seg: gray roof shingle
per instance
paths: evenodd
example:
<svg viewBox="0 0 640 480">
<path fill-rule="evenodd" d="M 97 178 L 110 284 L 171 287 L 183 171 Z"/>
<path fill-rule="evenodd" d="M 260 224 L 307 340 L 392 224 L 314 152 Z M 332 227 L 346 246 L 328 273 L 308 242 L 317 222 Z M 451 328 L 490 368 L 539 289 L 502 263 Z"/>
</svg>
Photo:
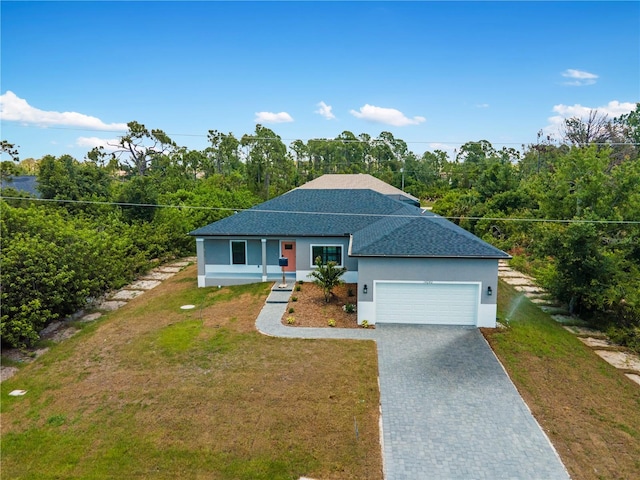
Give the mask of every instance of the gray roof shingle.
<svg viewBox="0 0 640 480">
<path fill-rule="evenodd" d="M 370 190 L 346 190 L 342 189 L 324 190 L 296 189 L 249 209 L 230 216 L 191 232 L 195 236 L 224 235 L 242 235 L 253 236 L 270 235 L 293 236 L 343 236 L 348 235 L 386 216 L 409 211 L 419 214 L 419 209 L 402 203 Z"/>
<path fill-rule="evenodd" d="M 350 256 L 447 257 L 510 258 L 507 254 L 444 218 L 432 214 L 415 217 L 384 218 L 355 233 L 353 238 Z"/>
<path fill-rule="evenodd" d="M 4 189 L 7 188 L 12 188 L 17 190 L 26 192 L 39 198 L 40 194 L 37 188 L 38 188 L 37 176 L 25 175 L 20 176 L 15 176 L 10 179 L 3 179 L 1 182 L 0 188 Z"/>
<path fill-rule="evenodd" d="M 295 189 L 247 210 L 235 214 L 191 232 L 192 236 L 280 236 L 284 237 L 323 236 L 352 236 L 350 256 L 460 257 L 491 258 L 510 258 L 507 254 L 496 248 L 451 222 L 432 213 L 375 191 L 363 189 L 308 189 Z"/>
</svg>

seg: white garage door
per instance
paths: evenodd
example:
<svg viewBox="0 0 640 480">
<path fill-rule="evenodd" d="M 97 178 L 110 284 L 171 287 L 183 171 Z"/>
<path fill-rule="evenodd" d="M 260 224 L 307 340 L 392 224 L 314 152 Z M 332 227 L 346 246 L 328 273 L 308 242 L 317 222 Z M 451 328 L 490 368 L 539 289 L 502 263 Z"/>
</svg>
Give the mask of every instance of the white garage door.
<svg viewBox="0 0 640 480">
<path fill-rule="evenodd" d="M 479 288 L 478 284 L 454 283 L 420 283 L 398 282 L 375 282 L 375 291 L 376 323 L 442 324 L 447 325 L 476 325 L 478 312 L 478 300 Z"/>
</svg>

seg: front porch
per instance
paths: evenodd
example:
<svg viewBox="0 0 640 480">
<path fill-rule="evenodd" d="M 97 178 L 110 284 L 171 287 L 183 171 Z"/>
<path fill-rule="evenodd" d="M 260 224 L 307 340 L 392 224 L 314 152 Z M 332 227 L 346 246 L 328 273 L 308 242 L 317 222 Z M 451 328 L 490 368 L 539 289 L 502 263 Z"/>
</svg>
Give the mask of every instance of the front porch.
<svg viewBox="0 0 640 480">
<path fill-rule="evenodd" d="M 238 285 L 263 282 L 282 282 L 282 272 L 276 273 L 269 271 L 265 277 L 260 273 L 252 273 L 244 272 L 240 273 L 218 272 L 219 273 L 211 272 L 198 276 L 198 287 L 225 286 Z M 285 283 L 292 286 L 296 281 L 296 272 L 285 272 Z"/>
<path fill-rule="evenodd" d="M 279 263 L 280 257 L 287 257 L 289 265 L 285 267 L 285 282 L 296 283 L 296 256 L 295 241 L 278 238 L 237 238 L 196 238 L 196 245 L 198 264 L 198 287 L 237 285 L 262 282 L 277 282 L 282 283 L 283 273 Z"/>
</svg>

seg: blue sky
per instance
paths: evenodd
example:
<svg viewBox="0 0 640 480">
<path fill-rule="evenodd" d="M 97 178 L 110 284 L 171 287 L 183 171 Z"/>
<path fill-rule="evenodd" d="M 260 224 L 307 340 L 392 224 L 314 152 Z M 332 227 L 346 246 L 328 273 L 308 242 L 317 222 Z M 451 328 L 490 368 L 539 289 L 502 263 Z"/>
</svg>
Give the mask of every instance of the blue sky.
<svg viewBox="0 0 640 480">
<path fill-rule="evenodd" d="M 114 141 L 131 119 L 168 133 L 179 145 L 197 149 L 207 146 L 207 131 L 213 129 L 238 136 L 255 131 L 256 122 L 270 127 L 287 145 L 296 139 L 332 138 L 346 130 L 376 136 L 385 130 L 406 141 L 414 153 L 439 148 L 450 152 L 465 142 L 486 139 L 498 147 L 533 143 L 540 129 L 553 134 L 564 117 L 586 115 L 591 108 L 614 117 L 632 110 L 640 99 L 640 2 L 106 2 L 16 2 L 0 1 L 1 33 L 0 116 L 3 139 L 19 146 L 20 158 L 70 154 L 81 160 L 93 146 Z"/>
</svg>

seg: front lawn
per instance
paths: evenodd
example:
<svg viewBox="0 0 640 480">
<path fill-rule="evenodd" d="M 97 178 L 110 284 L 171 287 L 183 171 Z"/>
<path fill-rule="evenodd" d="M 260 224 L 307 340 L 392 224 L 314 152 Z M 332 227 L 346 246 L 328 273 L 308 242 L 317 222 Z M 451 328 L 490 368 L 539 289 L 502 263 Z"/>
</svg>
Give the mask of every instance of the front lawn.
<svg viewBox="0 0 640 480">
<path fill-rule="evenodd" d="M 605 362 L 575 337 L 536 306 L 502 281 L 499 288 L 498 303 L 499 317 L 509 323 L 509 328 L 501 330 L 483 330 L 485 336 L 509 373 L 516 386 L 556 448 L 573 479 L 623 479 L 640 478 L 640 387 L 624 376 L 621 372 Z"/>
<path fill-rule="evenodd" d="M 296 479 L 301 476 L 324 479 L 382 479 L 378 424 L 377 356 L 373 341 L 294 340 L 265 337 L 255 332 L 254 321 L 266 298 L 270 283 L 228 288 L 197 289 L 195 285 L 195 266 L 190 268 L 60 344 L 2 384 L 2 478 L 137 478 Z M 573 479 L 636 479 L 640 470 L 640 388 L 508 285 L 501 283 L 498 298 L 500 319 L 509 320 L 509 329 L 482 331 L 561 456 Z M 7 396 L 14 389 L 28 390 L 24 397 Z M 195 310 L 180 310 L 184 304 L 197 305 Z"/>
<path fill-rule="evenodd" d="M 228 288 L 196 289 L 195 265 L 57 346 L 2 384 L 2 478 L 45 479 L 49 478 L 254 479 L 296 479 L 302 476 L 326 479 L 382 479 L 382 466 L 379 439 L 379 403 L 376 348 L 374 342 L 296 340 L 267 337 L 255 332 L 254 323 L 271 285 L 261 284 Z M 28 390 L 24 397 L 7 396 L 14 389 Z M 180 310 L 186 303 L 198 306 L 192 310 Z"/>
</svg>

